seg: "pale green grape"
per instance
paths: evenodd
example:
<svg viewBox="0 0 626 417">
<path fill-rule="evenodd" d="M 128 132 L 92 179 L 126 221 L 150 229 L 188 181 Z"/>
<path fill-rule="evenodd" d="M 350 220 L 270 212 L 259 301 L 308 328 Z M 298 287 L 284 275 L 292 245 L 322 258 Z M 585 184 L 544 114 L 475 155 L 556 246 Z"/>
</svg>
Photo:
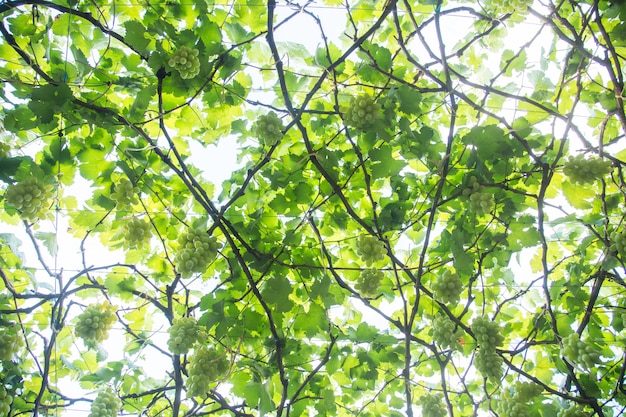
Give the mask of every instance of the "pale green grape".
<svg viewBox="0 0 626 417">
<path fill-rule="evenodd" d="M 13 401 L 13 397 L 6 389 L 3 385 L 0 385 L 0 417 L 4 417 L 8 416 L 11 410 L 11 405 Z"/>
<path fill-rule="evenodd" d="M 504 389 L 501 391 L 501 395 L 495 405 L 495 409 L 500 417 L 531 417 L 532 415 L 529 408 L 529 403 L 538 395 L 542 392 L 542 388 L 538 384 L 527 382 L 517 382 L 515 385 L 513 390 L 509 389 Z"/>
<path fill-rule="evenodd" d="M 52 186 L 49 184 L 45 184 L 40 181 L 35 177 L 12 184 L 8 186 L 4 196 L 7 204 L 20 212 L 20 217 L 25 220 L 34 221 L 44 216 L 50 205 L 50 200 L 52 197 Z"/>
<path fill-rule="evenodd" d="M 444 417 L 447 415 L 446 410 L 443 403 L 443 397 L 439 394 L 426 394 L 428 395 L 421 396 L 419 400 L 422 408 L 422 417 Z"/>
<path fill-rule="evenodd" d="M 463 290 L 463 284 L 458 274 L 454 273 L 449 270 L 445 270 L 442 274 L 440 274 L 432 285 L 433 295 L 434 299 L 449 304 L 457 304 L 460 299 L 460 295 Z"/>
<path fill-rule="evenodd" d="M 380 105 L 375 102 L 374 98 L 367 94 L 352 97 L 348 109 L 344 116 L 346 124 L 360 131 L 366 131 L 372 128 L 379 119 L 381 119 Z"/>
<path fill-rule="evenodd" d="M 584 410 L 581 406 L 575 405 L 577 406 L 570 406 L 569 408 L 565 408 L 558 411 L 557 417 L 590 417 L 591 413 L 584 411 Z"/>
<path fill-rule="evenodd" d="M 188 374 L 187 385 L 188 393 L 190 397 L 204 396 L 208 393 L 209 385 L 224 377 L 228 371 L 230 365 L 226 356 L 207 346 L 202 346 L 195 351 L 190 360 L 188 368 Z"/>
<path fill-rule="evenodd" d="M 81 337 L 87 346 L 92 346 L 97 342 L 101 342 L 108 337 L 108 332 L 113 324 L 116 320 L 115 312 L 115 308 L 107 302 L 97 305 L 89 305 L 77 318 L 77 322 L 75 326 L 75 332 L 77 336 Z"/>
<path fill-rule="evenodd" d="M 375 269 L 369 269 L 361 271 L 357 285 L 355 286 L 356 290 L 365 295 L 371 296 L 377 294 L 379 290 L 380 283 L 384 276 L 383 272 L 379 270 Z"/>
<path fill-rule="evenodd" d="M 592 183 L 602 178 L 611 172 L 611 162 L 597 157 L 586 158 L 582 155 L 578 155 L 573 157 L 569 157 L 563 168 L 564 174 L 570 178 L 574 182 L 580 184 Z"/>
<path fill-rule="evenodd" d="M 561 355 L 573 366 L 577 366 L 582 369 L 587 370 L 600 363 L 600 354 L 598 350 L 580 339 L 580 337 L 577 333 L 573 333 L 562 339 Z"/>
<path fill-rule="evenodd" d="M 20 347 L 23 343 L 21 338 L 15 326 L 10 327 L 0 328 L 0 360 L 11 360 Z"/>
<path fill-rule="evenodd" d="M 121 401 L 111 388 L 107 387 L 99 392 L 96 398 L 92 403 L 88 417 L 116 417 L 121 406 Z"/>
<path fill-rule="evenodd" d="M 169 66 L 177 70 L 183 79 L 189 79 L 194 77 L 200 72 L 200 62 L 198 57 L 199 53 L 198 49 L 191 49 L 185 46 L 180 46 L 168 61 Z"/>
<path fill-rule="evenodd" d="M 123 209 L 130 209 L 133 205 L 138 203 L 139 188 L 132 183 L 127 178 L 121 178 L 118 183 L 114 187 L 114 191 L 111 195 L 111 198 L 116 201 L 118 208 Z"/>
<path fill-rule="evenodd" d="M 186 354 L 193 346 L 199 338 L 200 330 L 194 318 L 190 317 L 181 317 L 174 321 L 172 325 L 168 330 L 169 335 L 168 344 L 168 348 L 171 353 L 178 355 Z"/>
<path fill-rule="evenodd" d="M 468 187 L 463 190 L 462 194 L 469 202 L 471 211 L 479 215 L 484 215 L 490 213 L 494 205 L 493 195 L 485 191 L 485 187 L 481 185 L 477 182 L 476 178 L 472 176 L 468 182 Z"/>
<path fill-rule="evenodd" d="M 616 230 L 610 234 L 610 238 L 611 242 L 610 249 L 618 253 L 622 258 L 626 258 L 626 230 L 618 231 Z"/>
<path fill-rule="evenodd" d="M 268 114 L 259 116 L 254 125 L 253 130 L 256 136 L 262 141 L 265 146 L 272 146 L 278 142 L 283 136 L 284 127 L 282 122 L 275 112 L 271 111 Z"/>
<path fill-rule="evenodd" d="M 144 244 L 148 242 L 151 236 L 151 224 L 148 222 L 135 217 L 133 217 L 125 223 L 124 227 L 125 231 L 124 235 L 125 243 L 128 248 L 135 248 L 139 249 L 143 247 Z"/>
<path fill-rule="evenodd" d="M 371 264 L 375 262 L 383 259 L 386 252 L 383 242 L 380 241 L 372 236 L 360 235 L 357 242 L 357 252 L 362 258 L 366 264 Z"/>
<path fill-rule="evenodd" d="M 501 379 L 503 375 L 503 371 L 502 367 L 503 363 L 503 359 L 493 350 L 480 348 L 475 355 L 474 362 L 477 369 L 482 376 L 492 380 L 497 380 Z"/>
<path fill-rule="evenodd" d="M 534 0 L 487 0 L 486 4 L 486 8 L 493 11 L 497 15 L 512 13 L 516 12 L 520 14 L 524 14 L 527 13 L 528 9 L 532 4 Z"/>
<path fill-rule="evenodd" d="M 500 332 L 500 328 L 497 323 L 491 321 L 485 317 L 478 317 L 473 322 L 471 327 L 478 344 L 481 348 L 493 351 L 503 344 L 504 338 Z"/>
<path fill-rule="evenodd" d="M 218 251 L 220 247 L 215 237 L 208 236 L 207 231 L 189 228 L 179 238 L 179 246 L 174 261 L 177 266 L 178 272 L 184 277 L 188 277 L 195 273 L 204 273 L 210 264 L 217 256 Z"/>
<path fill-rule="evenodd" d="M 444 349 L 451 348 L 455 349 L 460 347 L 458 340 L 461 337 L 462 331 L 456 327 L 455 323 L 446 315 L 440 314 L 433 319 L 432 326 L 432 335 L 434 342 Z"/>
</svg>

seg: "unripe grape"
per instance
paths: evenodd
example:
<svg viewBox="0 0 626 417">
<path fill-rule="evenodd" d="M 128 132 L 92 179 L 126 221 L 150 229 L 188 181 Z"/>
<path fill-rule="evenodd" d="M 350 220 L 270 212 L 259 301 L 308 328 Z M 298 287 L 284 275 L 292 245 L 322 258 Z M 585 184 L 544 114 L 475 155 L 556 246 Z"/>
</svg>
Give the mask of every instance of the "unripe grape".
<svg viewBox="0 0 626 417">
<path fill-rule="evenodd" d="M 443 400 L 441 394 L 426 394 L 428 395 L 421 396 L 419 400 L 422 408 L 422 417 L 445 417 L 447 413 L 443 404 Z"/>
<path fill-rule="evenodd" d="M 188 393 L 190 397 L 204 396 L 208 393 L 209 385 L 214 382 L 225 376 L 229 369 L 230 364 L 225 354 L 220 353 L 213 349 L 206 346 L 202 346 L 195 351 L 190 360 L 188 368 L 188 374 L 187 385 Z"/>
<path fill-rule="evenodd" d="M 151 236 L 151 224 L 148 222 L 135 217 L 133 217 L 125 223 L 124 227 L 125 231 L 124 236 L 125 242 L 127 247 L 141 249 L 146 242 L 148 242 Z"/>
<path fill-rule="evenodd" d="M 11 405 L 13 401 L 13 396 L 8 392 L 4 386 L 0 384 L 0 417 L 7 417 L 11 410 Z"/>
<path fill-rule="evenodd" d="M 52 186 L 41 182 L 34 177 L 9 185 L 5 193 L 5 199 L 8 205 L 13 207 L 19 211 L 21 219 L 33 221 L 44 216 L 50 205 L 49 201 L 52 197 Z"/>
<path fill-rule="evenodd" d="M 367 264 L 371 264 L 375 262 L 383 259 L 386 252 L 383 242 L 380 241 L 374 237 L 364 235 L 360 235 L 357 242 L 357 252 Z"/>
<path fill-rule="evenodd" d="M 139 188 L 132 183 L 126 178 L 121 178 L 118 183 L 114 187 L 114 191 L 111 195 L 111 198 L 116 201 L 118 208 L 123 209 L 130 209 L 133 205 L 138 203 L 137 195 L 139 194 Z"/>
<path fill-rule="evenodd" d="M 185 46 L 180 46 L 168 61 L 169 66 L 177 70 L 183 79 L 189 79 L 194 77 L 200 72 L 200 62 L 198 57 L 199 53 L 198 49 L 191 49 Z"/>
<path fill-rule="evenodd" d="M 610 240 L 611 242 L 610 249 L 618 253 L 621 257 L 626 258 L 626 230 L 618 231 L 616 230 L 610 234 Z"/>
<path fill-rule="evenodd" d="M 583 408 L 581 406 L 575 405 L 577 406 L 570 406 L 569 408 L 565 408 L 558 411 L 557 417 L 590 417 L 592 413 L 586 412 L 585 412 Z"/>
<path fill-rule="evenodd" d="M 375 269 L 369 269 L 361 271 L 357 285 L 355 287 L 359 292 L 367 296 L 376 295 L 379 291 L 379 287 L 380 283 L 384 276 L 383 272 L 379 270 Z"/>
<path fill-rule="evenodd" d="M 497 347 L 502 346 L 504 339 L 500 332 L 500 329 L 497 323 L 491 321 L 485 317 L 478 317 L 473 322 L 471 327 L 478 344 L 481 348 L 494 351 Z"/>
<path fill-rule="evenodd" d="M 253 127 L 253 132 L 265 146 L 272 146 L 278 142 L 283 136 L 284 127 L 281 119 L 277 116 L 275 112 L 271 111 L 269 113 L 259 116 Z"/>
<path fill-rule="evenodd" d="M 81 314 L 77 316 L 77 322 L 75 326 L 75 332 L 77 336 L 81 337 L 87 346 L 93 346 L 97 342 L 101 342 L 108 337 L 108 332 L 116 319 L 115 312 L 115 308 L 107 302 L 99 305 L 89 305 Z"/>
<path fill-rule="evenodd" d="M 374 98 L 367 94 L 352 97 L 348 109 L 344 116 L 345 121 L 347 125 L 351 126 L 360 131 L 366 131 L 372 128 L 381 117 L 380 106 L 374 100 Z"/>
<path fill-rule="evenodd" d="M 173 322 L 172 326 L 168 330 L 169 335 L 168 344 L 168 348 L 171 353 L 178 355 L 186 354 L 193 346 L 199 338 L 200 330 L 194 318 L 188 317 L 181 317 Z"/>
<path fill-rule="evenodd" d="M 0 360 L 7 361 L 11 360 L 15 354 L 23 344 L 22 339 L 16 327 L 14 326 L 10 327 L 0 328 Z"/>
<path fill-rule="evenodd" d="M 504 14 L 512 13 L 516 12 L 520 14 L 524 14 L 528 12 L 528 7 L 532 5 L 533 0 L 488 0 L 486 3 L 486 8 L 490 10 L 499 15 Z"/>
<path fill-rule="evenodd" d="M 463 284 L 458 274 L 452 272 L 446 269 L 442 274 L 438 276 L 434 283 L 432 284 L 433 296 L 434 299 L 448 304 L 454 304 L 458 303 L 460 299 L 460 295 L 463 290 Z"/>
<path fill-rule="evenodd" d="M 612 168 L 610 160 L 604 160 L 597 157 L 586 158 L 580 154 L 573 157 L 569 157 L 567 162 L 565 162 L 563 169 L 564 174 L 570 178 L 575 183 L 581 184 L 592 183 L 610 173 Z"/>
<path fill-rule="evenodd" d="M 462 193 L 465 199 L 469 201 L 471 211 L 479 215 L 482 215 L 490 213 L 494 204 L 493 199 L 493 195 L 485 191 L 485 187 L 481 185 L 477 182 L 476 178 L 472 176 L 468 182 L 468 188 L 464 189 Z"/>
<path fill-rule="evenodd" d="M 596 365 L 600 362 L 600 352 L 592 346 L 581 340 L 579 335 L 577 333 L 573 333 L 562 339 L 561 355 L 573 366 L 577 366 L 584 370 L 588 370 Z"/>
<path fill-rule="evenodd" d="M 502 370 L 503 360 L 496 352 L 488 349 L 480 348 L 475 355 L 474 362 L 477 369 L 483 377 L 493 380 L 498 380 L 502 378 L 503 374 L 503 368 Z"/>
<path fill-rule="evenodd" d="M 445 349 L 450 348 L 454 349 L 460 347 L 458 341 L 461 335 L 461 330 L 457 328 L 454 322 L 446 315 L 440 314 L 433 319 L 432 326 L 432 333 L 433 341 L 438 344 L 441 348 Z"/>
<path fill-rule="evenodd" d="M 529 406 L 529 403 L 538 395 L 542 392 L 542 388 L 537 384 L 530 382 L 517 382 L 515 385 L 513 390 L 509 389 L 505 389 L 501 391 L 501 395 L 495 406 L 496 411 L 500 417 L 531 417 Z"/>
<path fill-rule="evenodd" d="M 116 417 L 121 406 L 121 401 L 111 388 L 107 387 L 99 392 L 96 398 L 92 403 L 88 417 Z"/>
<path fill-rule="evenodd" d="M 180 235 L 179 242 L 179 248 L 174 260 L 178 271 L 183 277 L 188 277 L 195 273 L 204 273 L 208 267 L 215 259 L 220 246 L 215 237 L 209 236 L 204 230 L 194 229 L 190 228 Z"/>
</svg>

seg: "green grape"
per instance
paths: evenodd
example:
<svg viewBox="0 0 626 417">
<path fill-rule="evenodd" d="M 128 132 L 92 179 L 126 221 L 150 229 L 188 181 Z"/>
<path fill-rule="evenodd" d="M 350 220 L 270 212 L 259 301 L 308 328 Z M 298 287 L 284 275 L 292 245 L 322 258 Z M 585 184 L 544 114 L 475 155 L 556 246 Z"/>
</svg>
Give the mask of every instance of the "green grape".
<svg viewBox="0 0 626 417">
<path fill-rule="evenodd" d="M 168 348 L 171 353 L 178 355 L 186 354 L 193 346 L 198 339 L 199 341 L 200 329 L 194 318 L 188 317 L 181 317 L 173 322 L 172 326 L 168 330 L 169 335 L 168 344 Z"/>
<path fill-rule="evenodd" d="M 179 273 L 184 277 L 188 277 L 195 273 L 204 273 L 210 264 L 217 256 L 218 250 L 220 247 L 215 237 L 209 236 L 206 231 L 190 228 L 183 233 L 179 239 L 179 248 L 174 260 Z"/>
<path fill-rule="evenodd" d="M 208 392 L 208 385 L 224 377 L 228 371 L 230 364 L 225 355 L 218 352 L 214 349 L 202 345 L 200 348 L 196 350 L 190 360 L 188 368 L 188 378 L 187 383 L 188 393 L 190 397 L 205 396 Z"/>
<path fill-rule="evenodd" d="M 460 299 L 460 295 L 463 290 L 463 284 L 458 274 L 452 272 L 446 269 L 441 275 L 440 274 L 432 285 L 433 295 L 434 299 L 449 304 L 457 304 Z"/>
<path fill-rule="evenodd" d="M 200 72 L 200 62 L 198 57 L 199 53 L 198 49 L 191 49 L 185 46 L 180 46 L 168 61 L 169 66 L 177 70 L 183 79 L 189 79 L 194 77 Z"/>
<path fill-rule="evenodd" d="M 5 198 L 8 205 L 18 210 L 22 219 L 32 221 L 36 220 L 44 216 L 50 205 L 49 201 L 52 197 L 52 186 L 41 182 L 35 177 L 9 185 L 5 193 Z"/>
<path fill-rule="evenodd" d="M 558 411 L 557 417 L 590 417 L 592 413 L 586 412 L 585 412 L 581 406 L 570 406 L 569 408 L 565 408 Z"/>
<path fill-rule="evenodd" d="M 360 235 L 357 242 L 357 252 L 368 265 L 383 259 L 386 252 L 384 245 L 382 242 L 372 236 Z"/>
<path fill-rule="evenodd" d="M 107 302 L 99 305 L 89 305 L 77 318 L 77 322 L 75 328 L 75 332 L 77 336 L 81 337 L 87 346 L 93 346 L 97 342 L 101 342 L 108 337 L 108 332 L 116 319 L 115 308 Z"/>
<path fill-rule="evenodd" d="M 461 348 L 458 341 L 461 336 L 461 329 L 456 329 L 456 325 L 447 315 L 440 314 L 433 319 L 432 326 L 432 333 L 433 341 L 441 347 L 445 349 L 450 348 Z"/>
<path fill-rule="evenodd" d="M 426 394 L 428 395 L 421 396 L 419 400 L 422 408 L 422 417 L 445 417 L 447 413 L 445 408 L 443 404 L 443 400 L 441 395 L 437 394 Z"/>
<path fill-rule="evenodd" d="M 143 247 L 144 244 L 148 242 L 151 236 L 151 223 L 142 220 L 134 217 L 124 224 L 124 228 L 125 230 L 124 237 L 127 248 L 135 248 L 139 249 Z"/>
<path fill-rule="evenodd" d="M 525 383 L 521 382 L 517 382 L 515 385 L 513 390 L 509 389 L 504 389 L 499 399 L 496 403 L 495 409 L 500 417 L 531 417 L 531 415 L 528 404 L 530 402 L 538 395 L 542 392 L 542 388 L 537 384 L 529 382 Z"/>
<path fill-rule="evenodd" d="M 109 386 L 99 392 L 96 398 L 92 403 L 88 417 L 116 417 L 121 406 L 121 401 L 115 393 Z"/>
<path fill-rule="evenodd" d="M 610 240 L 611 242 L 610 249 L 618 253 L 621 257 L 626 258 L 626 230 L 618 231 L 616 230 L 610 234 Z"/>
<path fill-rule="evenodd" d="M 469 187 L 463 190 L 462 195 L 469 201 L 471 210 L 478 215 L 484 215 L 490 213 L 494 204 L 493 195 L 485 191 L 485 187 L 481 185 L 477 182 L 476 178 L 472 176 L 468 182 Z"/>
<path fill-rule="evenodd" d="M 503 359 L 493 350 L 479 348 L 474 359 L 476 368 L 483 377 L 493 380 L 497 380 L 501 379 L 503 375 L 503 371 L 502 367 L 503 363 Z"/>
<path fill-rule="evenodd" d="M 583 184 L 592 183 L 610 173 L 612 168 L 610 160 L 604 160 L 597 157 L 592 157 L 587 159 L 582 155 L 578 155 L 573 157 L 571 155 L 565 163 L 563 169 L 564 174 L 570 178 L 574 183 Z"/>
<path fill-rule="evenodd" d="M 116 201 L 117 206 L 122 209 L 128 209 L 139 202 L 137 196 L 139 193 L 139 188 L 132 183 L 127 178 L 122 178 L 114 187 L 114 191 L 111 195 L 111 198 Z"/>
<path fill-rule="evenodd" d="M 274 146 L 283 136 L 284 127 L 282 122 L 275 112 L 271 111 L 268 114 L 259 116 L 253 127 L 254 134 L 262 141 L 265 146 Z"/>
<path fill-rule="evenodd" d="M 348 109 L 344 116 L 346 124 L 360 131 L 366 131 L 372 128 L 381 117 L 380 107 L 371 96 L 367 94 L 352 97 Z"/>
<path fill-rule="evenodd" d="M 0 360 L 4 360 L 8 361 L 12 359 L 14 355 L 19 349 L 23 343 L 21 338 L 15 326 L 10 327 L 0 328 Z"/>
<path fill-rule="evenodd" d="M 361 271 L 358 282 L 355 288 L 361 293 L 368 296 L 376 295 L 378 292 L 380 283 L 384 275 L 382 271 L 375 269 L 369 269 Z"/>
<path fill-rule="evenodd" d="M 13 401 L 12 395 L 8 392 L 4 386 L 0 384 L 0 417 L 4 417 L 8 416 L 11 410 L 11 405 Z"/>
<path fill-rule="evenodd" d="M 481 348 L 493 351 L 498 347 L 503 345 L 504 338 L 500 333 L 500 329 L 497 323 L 491 321 L 485 317 L 478 317 L 472 323 L 471 327 L 478 344 Z"/>
<path fill-rule="evenodd" d="M 592 346 L 581 340 L 579 335 L 577 333 L 573 333 L 562 339 L 561 355 L 573 366 L 577 366 L 584 370 L 588 370 L 600 362 L 600 352 Z"/>
<path fill-rule="evenodd" d="M 528 9 L 532 4 L 534 0 L 489 0 L 486 4 L 486 8 L 493 11 L 496 14 L 507 14 L 516 12 L 520 14 L 523 14 L 527 13 Z"/>
</svg>

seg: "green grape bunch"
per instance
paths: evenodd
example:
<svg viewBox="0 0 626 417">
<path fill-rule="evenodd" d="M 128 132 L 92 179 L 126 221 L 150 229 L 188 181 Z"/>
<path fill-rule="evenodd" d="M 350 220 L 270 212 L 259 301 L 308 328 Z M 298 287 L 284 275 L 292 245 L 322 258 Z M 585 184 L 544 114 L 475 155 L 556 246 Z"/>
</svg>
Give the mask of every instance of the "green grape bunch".
<svg viewBox="0 0 626 417">
<path fill-rule="evenodd" d="M 557 417 L 590 417 L 591 413 L 584 411 L 584 410 L 581 406 L 575 405 L 576 406 L 571 406 L 568 408 L 564 408 L 560 410 L 557 414 Z"/>
<path fill-rule="evenodd" d="M 184 277 L 188 277 L 195 273 L 204 273 L 208 267 L 216 258 L 220 246 L 216 238 L 208 235 L 206 231 L 192 228 L 188 228 L 179 238 L 179 248 L 176 254 L 174 261 L 177 266 L 178 272 Z"/>
<path fill-rule="evenodd" d="M 15 326 L 7 327 L 0 328 L 0 360 L 7 361 L 11 360 L 18 351 L 23 344 L 22 339 Z"/>
<path fill-rule="evenodd" d="M 383 259 L 386 252 L 384 244 L 380 241 L 374 237 L 365 235 L 360 235 L 357 242 L 357 252 L 361 257 L 368 265 Z"/>
<path fill-rule="evenodd" d="M 281 119 L 277 116 L 275 112 L 271 111 L 269 113 L 259 116 L 254 124 L 253 129 L 254 134 L 260 139 L 265 146 L 274 146 L 283 136 L 284 127 Z"/>
<path fill-rule="evenodd" d="M 479 184 L 476 178 L 472 176 L 468 182 L 468 187 L 463 190 L 462 194 L 465 199 L 469 201 L 471 211 L 479 215 L 484 215 L 490 213 L 494 205 L 493 195 L 485 191 L 485 187 Z"/>
<path fill-rule="evenodd" d="M 509 389 L 502 390 L 502 393 L 499 399 L 496 403 L 495 409 L 500 417 L 530 417 L 533 415 L 530 412 L 529 403 L 533 401 L 534 398 L 540 394 L 544 390 L 538 385 L 531 382 L 517 382 L 514 386 L 513 390 Z"/>
<path fill-rule="evenodd" d="M 564 174 L 575 183 L 580 184 L 590 184 L 602 178 L 610 173 L 612 169 L 611 165 L 611 161 L 595 157 L 586 158 L 580 154 L 576 156 L 570 156 L 564 165 L 563 170 Z"/>
<path fill-rule="evenodd" d="M 151 234 L 151 223 L 135 217 L 133 217 L 124 224 L 124 239 L 127 247 L 133 249 L 140 249 L 150 240 Z"/>
<path fill-rule="evenodd" d="M 75 334 L 81 338 L 87 346 L 93 346 L 97 342 L 103 342 L 108 336 L 108 332 L 116 320 L 115 307 L 111 306 L 107 301 L 101 304 L 88 306 L 81 314 L 77 316 L 75 328 Z"/>
<path fill-rule="evenodd" d="M 111 198 L 116 201 L 117 208 L 126 209 L 130 209 L 133 205 L 138 203 L 139 188 L 126 178 L 121 178 L 117 184 L 115 184 L 113 193 L 111 193 Z"/>
<path fill-rule="evenodd" d="M 168 330 L 169 338 L 167 342 L 169 351 L 173 354 L 178 355 L 183 355 L 187 353 L 200 338 L 200 329 L 195 319 L 191 317 L 182 317 L 175 320 L 172 325 Z"/>
<path fill-rule="evenodd" d="M 500 328 L 497 323 L 491 321 L 487 318 L 482 316 L 475 319 L 472 323 L 471 327 L 480 348 L 496 352 L 495 349 L 503 345 L 504 337 L 500 332 Z"/>
<path fill-rule="evenodd" d="M 432 285 L 433 295 L 433 299 L 449 304 L 457 304 L 460 299 L 460 295 L 463 290 L 463 284 L 458 274 L 446 269 L 442 274 L 438 276 Z"/>
<path fill-rule="evenodd" d="M 610 250 L 617 252 L 622 258 L 626 258 L 626 230 L 618 231 L 616 230 L 611 233 L 609 237 L 610 237 Z"/>
<path fill-rule="evenodd" d="M 443 397 L 439 394 L 428 394 L 420 397 L 419 401 L 422 408 L 422 417 L 445 417 L 447 413 L 443 403 Z"/>
<path fill-rule="evenodd" d="M 214 349 L 206 346 L 202 346 L 196 350 L 190 360 L 188 367 L 187 389 L 189 397 L 197 397 L 207 395 L 210 384 L 217 381 L 225 376 L 229 370 L 230 364 L 226 356 Z"/>
<path fill-rule="evenodd" d="M 562 339 L 561 355 L 573 366 L 578 367 L 584 370 L 588 370 L 600 363 L 600 353 L 596 348 L 581 340 L 579 335 L 576 333 L 572 333 Z"/>
<path fill-rule="evenodd" d="M 432 333 L 433 341 L 438 344 L 441 348 L 445 349 L 449 348 L 456 349 L 461 347 L 458 341 L 462 334 L 461 329 L 456 328 L 456 324 L 447 316 L 439 313 L 432 321 Z"/>
<path fill-rule="evenodd" d="M 499 356 L 495 350 L 479 348 L 474 358 L 474 363 L 479 373 L 485 378 L 496 381 L 501 379 L 503 375 L 503 359 Z"/>
<path fill-rule="evenodd" d="M 355 97 L 352 97 L 347 111 L 344 116 L 346 124 L 353 127 L 359 131 L 366 131 L 372 128 L 381 117 L 381 109 L 380 105 L 376 103 L 374 98 L 367 94 L 363 94 Z"/>
<path fill-rule="evenodd" d="M 384 276 L 384 274 L 382 271 L 375 269 L 367 269 L 362 271 L 361 271 L 357 285 L 355 286 L 356 290 L 363 294 L 367 296 L 372 296 L 377 294 L 379 290 L 380 283 Z"/>
<path fill-rule="evenodd" d="M 12 207 L 18 210 L 22 219 L 30 221 L 34 221 L 44 216 L 50 206 L 50 201 L 52 197 L 52 185 L 41 182 L 38 178 L 33 177 L 28 179 L 11 184 L 7 188 L 4 196 L 7 204 Z"/>
<path fill-rule="evenodd" d="M 189 79 L 195 77 L 200 71 L 200 61 L 198 57 L 199 53 L 198 49 L 191 49 L 185 46 L 182 46 L 177 49 L 168 62 L 169 66 L 177 70 L 183 79 Z"/>
<path fill-rule="evenodd" d="M 121 401 L 115 393 L 109 386 L 99 392 L 91 405 L 88 417 L 114 417 L 118 415 L 118 412 L 121 406 Z"/>
<path fill-rule="evenodd" d="M 0 384 L 0 417 L 8 417 L 11 410 L 11 405 L 13 401 L 13 396 L 5 389 L 4 385 Z"/>
</svg>

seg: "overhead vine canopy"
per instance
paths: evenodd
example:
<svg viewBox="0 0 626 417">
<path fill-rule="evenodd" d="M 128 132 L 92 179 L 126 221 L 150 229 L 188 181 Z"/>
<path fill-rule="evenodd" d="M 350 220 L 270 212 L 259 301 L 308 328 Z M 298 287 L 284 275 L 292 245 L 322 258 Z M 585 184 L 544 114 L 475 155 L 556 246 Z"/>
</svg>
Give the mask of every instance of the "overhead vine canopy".
<svg viewBox="0 0 626 417">
<path fill-rule="evenodd" d="M 619 416 L 626 406 L 625 160 L 624 57 L 626 50 L 626 6 L 623 1 L 440 1 L 376 0 L 84 1 L 0 1 L 0 173 L 2 202 L 0 244 L 0 416 L 426 416 Z"/>
</svg>

